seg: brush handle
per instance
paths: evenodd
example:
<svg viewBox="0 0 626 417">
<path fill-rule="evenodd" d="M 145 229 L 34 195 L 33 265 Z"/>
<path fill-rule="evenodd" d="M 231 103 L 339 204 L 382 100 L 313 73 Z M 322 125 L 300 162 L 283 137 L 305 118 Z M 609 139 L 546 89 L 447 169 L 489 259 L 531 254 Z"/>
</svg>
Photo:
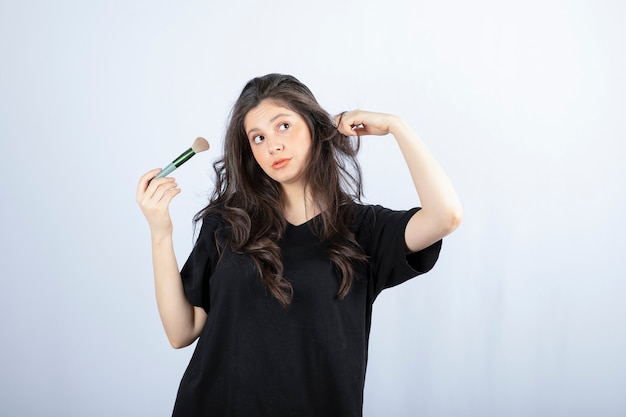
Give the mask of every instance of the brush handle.
<svg viewBox="0 0 626 417">
<path fill-rule="evenodd" d="M 195 153 L 191 147 L 177 158 L 160 171 L 154 178 L 161 178 L 166 176 L 172 172 L 181 165 L 192 157 Z"/>
<path fill-rule="evenodd" d="M 195 153 L 192 148 L 190 148 L 184 152 L 177 158 L 171 163 L 178 167 L 191 158 Z"/>
<path fill-rule="evenodd" d="M 166 176 L 175 170 L 177 167 L 174 163 L 170 163 L 157 174 L 154 178 L 161 178 Z"/>
</svg>

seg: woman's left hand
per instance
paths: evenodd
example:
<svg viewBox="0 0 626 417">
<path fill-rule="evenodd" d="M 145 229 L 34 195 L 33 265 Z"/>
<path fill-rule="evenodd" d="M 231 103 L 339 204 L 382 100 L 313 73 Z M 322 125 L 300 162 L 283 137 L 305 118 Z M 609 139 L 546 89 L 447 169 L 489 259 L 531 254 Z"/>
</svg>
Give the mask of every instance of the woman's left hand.
<svg viewBox="0 0 626 417">
<path fill-rule="evenodd" d="M 335 116 L 334 120 L 340 133 L 347 136 L 379 135 L 384 135 L 392 133 L 393 127 L 400 119 L 396 116 L 388 114 L 371 112 L 360 110 L 344 112 Z"/>
<path fill-rule="evenodd" d="M 416 252 L 431 245 L 450 233 L 459 225 L 462 217 L 462 208 L 455 190 L 446 174 L 415 132 L 400 118 L 394 115 L 356 110 L 343 113 L 334 117 L 339 132 L 346 136 L 367 135 L 393 135 L 406 161 L 421 204 L 423 208 L 412 216 L 405 229 L 405 244 L 408 252 Z"/>
</svg>

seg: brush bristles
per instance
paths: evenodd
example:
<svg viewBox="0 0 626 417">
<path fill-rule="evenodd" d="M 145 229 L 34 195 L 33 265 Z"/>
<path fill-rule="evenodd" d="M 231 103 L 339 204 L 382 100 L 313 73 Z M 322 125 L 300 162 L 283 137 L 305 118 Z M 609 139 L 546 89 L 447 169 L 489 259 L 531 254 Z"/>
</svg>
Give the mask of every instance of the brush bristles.
<svg viewBox="0 0 626 417">
<path fill-rule="evenodd" d="M 195 154 L 196 153 L 202 152 L 208 150 L 210 145 L 206 139 L 202 137 L 197 137 L 193 143 L 191 147 Z"/>
</svg>

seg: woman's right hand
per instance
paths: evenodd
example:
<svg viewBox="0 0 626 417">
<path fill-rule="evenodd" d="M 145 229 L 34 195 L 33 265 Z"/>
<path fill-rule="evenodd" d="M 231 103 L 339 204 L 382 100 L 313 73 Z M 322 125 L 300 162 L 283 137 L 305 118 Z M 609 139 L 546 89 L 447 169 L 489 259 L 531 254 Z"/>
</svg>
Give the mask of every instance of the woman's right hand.
<svg viewBox="0 0 626 417">
<path fill-rule="evenodd" d="M 186 297 L 173 246 L 172 232 L 173 228 L 169 210 L 169 205 L 173 198 L 181 192 L 173 178 L 154 178 L 160 170 L 156 169 L 148 172 L 142 176 L 138 184 L 136 200 L 149 224 L 151 232 L 152 253 L 156 298 L 160 316 L 167 336 L 172 346 L 176 348 L 187 346 L 197 339 L 202 330 L 207 316 L 203 308 L 192 306 Z"/>
<path fill-rule="evenodd" d="M 137 189 L 136 200 L 148 222 L 153 236 L 160 236 L 164 237 L 171 234 L 173 229 L 171 218 L 169 214 L 169 205 L 173 198 L 181 192 L 174 178 L 169 177 L 161 178 L 154 178 L 160 171 L 160 169 L 155 169 L 148 172 L 141 177 Z"/>
</svg>

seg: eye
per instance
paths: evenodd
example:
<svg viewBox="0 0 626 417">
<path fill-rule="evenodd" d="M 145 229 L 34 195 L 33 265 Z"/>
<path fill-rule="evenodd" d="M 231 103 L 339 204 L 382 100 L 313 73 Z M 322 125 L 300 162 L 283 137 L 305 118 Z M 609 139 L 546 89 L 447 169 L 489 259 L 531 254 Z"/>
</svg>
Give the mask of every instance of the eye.
<svg viewBox="0 0 626 417">
<path fill-rule="evenodd" d="M 253 137 L 252 140 L 255 144 L 259 144 L 263 142 L 265 138 L 265 137 L 261 135 L 257 135 Z"/>
<path fill-rule="evenodd" d="M 278 128 L 279 128 L 280 131 L 284 131 L 288 129 L 290 127 L 289 123 L 284 122 L 284 123 L 279 124 Z"/>
</svg>

